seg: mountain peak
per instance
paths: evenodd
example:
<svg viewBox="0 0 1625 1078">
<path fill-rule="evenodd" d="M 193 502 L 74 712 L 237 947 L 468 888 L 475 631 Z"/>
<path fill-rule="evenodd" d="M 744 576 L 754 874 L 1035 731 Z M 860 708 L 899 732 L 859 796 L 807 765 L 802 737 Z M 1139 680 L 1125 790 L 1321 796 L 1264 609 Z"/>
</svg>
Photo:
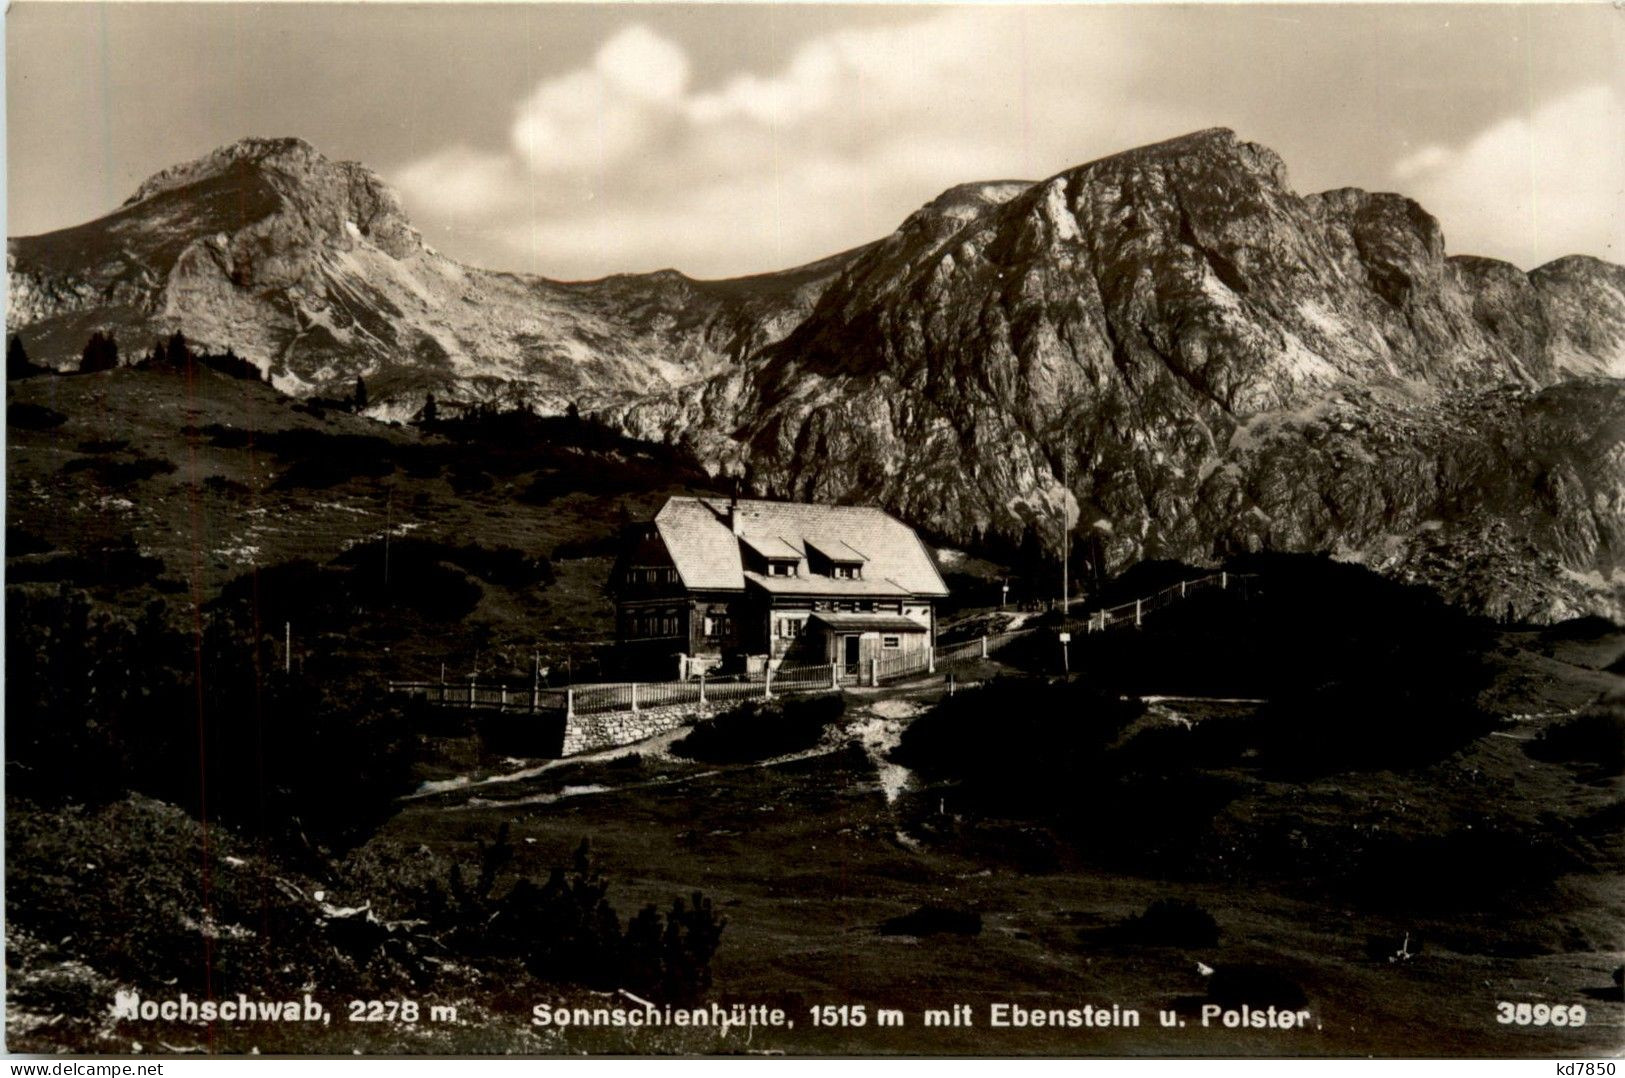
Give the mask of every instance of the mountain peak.
<svg viewBox="0 0 1625 1078">
<path fill-rule="evenodd" d="M 422 250 L 421 238 L 408 220 L 394 191 L 367 167 L 356 162 L 330 160 L 309 143 L 297 137 L 248 137 L 221 147 L 197 159 L 161 171 L 148 178 L 124 204 L 126 209 L 154 198 L 214 182 L 248 179 L 255 186 L 273 193 L 283 207 L 305 221 L 314 230 L 342 247 L 362 236 L 397 259 Z"/>
<path fill-rule="evenodd" d="M 1221 170 L 1240 167 L 1284 192 L 1290 190 L 1287 167 L 1281 157 L 1269 147 L 1242 139 L 1234 130 L 1226 127 L 1211 127 L 1113 154 L 1069 170 L 1067 174 L 1140 167 L 1150 164 L 1178 166 L 1181 171 L 1189 172 L 1193 163 Z"/>
<path fill-rule="evenodd" d="M 240 162 L 262 164 L 283 172 L 298 172 L 330 164 L 324 156 L 305 140 L 295 137 L 246 137 L 190 161 L 163 169 L 146 179 L 123 205 L 130 206 L 163 192 L 194 183 L 223 173 Z"/>
</svg>

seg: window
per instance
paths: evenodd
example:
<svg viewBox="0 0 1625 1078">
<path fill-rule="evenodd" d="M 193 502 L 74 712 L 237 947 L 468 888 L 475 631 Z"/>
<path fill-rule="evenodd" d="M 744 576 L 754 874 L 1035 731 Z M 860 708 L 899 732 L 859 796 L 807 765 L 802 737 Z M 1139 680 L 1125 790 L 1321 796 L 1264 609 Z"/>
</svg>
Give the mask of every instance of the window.
<svg viewBox="0 0 1625 1078">
<path fill-rule="evenodd" d="M 889 635 L 882 638 L 882 648 L 885 650 L 896 650 L 901 648 L 901 640 L 900 636 L 894 635 Z"/>
<path fill-rule="evenodd" d="M 780 618 L 778 624 L 778 635 L 782 638 L 794 638 L 800 636 L 805 623 L 798 619 L 788 618 Z"/>
<path fill-rule="evenodd" d="M 861 579 L 861 567 L 854 564 L 837 564 L 832 567 L 832 576 L 837 579 Z"/>
<path fill-rule="evenodd" d="M 797 562 L 788 560 L 771 560 L 769 564 L 769 575 L 789 577 L 797 575 Z"/>
</svg>

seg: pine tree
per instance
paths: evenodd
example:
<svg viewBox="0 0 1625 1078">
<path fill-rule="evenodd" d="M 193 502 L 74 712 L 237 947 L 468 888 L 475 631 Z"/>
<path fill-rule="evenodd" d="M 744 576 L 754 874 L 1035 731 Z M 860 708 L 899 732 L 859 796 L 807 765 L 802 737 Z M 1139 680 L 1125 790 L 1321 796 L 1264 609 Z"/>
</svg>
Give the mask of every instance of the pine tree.
<svg viewBox="0 0 1625 1078">
<path fill-rule="evenodd" d="M 7 379 L 13 379 L 26 377 L 39 373 L 41 369 L 35 366 L 29 358 L 20 336 L 13 334 L 8 342 L 7 363 Z"/>
<path fill-rule="evenodd" d="M 363 377 L 359 373 L 356 379 L 353 397 L 353 406 L 355 411 L 360 412 L 365 410 L 368 405 L 368 391 Z"/>
<path fill-rule="evenodd" d="M 118 353 L 116 340 L 109 336 L 105 336 L 99 331 L 95 331 L 88 341 L 82 353 L 79 369 L 80 373 L 91 373 L 110 370 L 118 366 Z"/>
<path fill-rule="evenodd" d="M 183 334 L 178 329 L 169 340 L 165 353 L 165 360 L 167 364 L 177 370 L 184 370 L 191 366 L 192 354 L 187 341 Z"/>
<path fill-rule="evenodd" d="M 438 411 L 436 399 L 431 391 L 427 396 L 420 414 L 422 423 L 426 425 L 432 425 L 437 421 Z"/>
</svg>

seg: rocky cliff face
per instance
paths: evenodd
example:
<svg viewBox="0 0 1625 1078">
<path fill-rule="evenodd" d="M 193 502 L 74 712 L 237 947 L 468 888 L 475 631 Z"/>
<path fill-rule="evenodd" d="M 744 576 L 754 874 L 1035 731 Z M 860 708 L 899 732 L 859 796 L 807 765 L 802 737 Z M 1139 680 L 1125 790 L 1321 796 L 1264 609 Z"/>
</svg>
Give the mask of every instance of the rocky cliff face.
<svg viewBox="0 0 1625 1078">
<path fill-rule="evenodd" d="M 453 400 L 527 401 L 558 410 L 570 401 L 602 402 L 671 388 L 706 376 L 769 343 L 803 318 L 841 260 L 786 273 L 726 282 L 695 282 L 672 272 L 572 284 L 464 267 L 426 247 L 389 189 L 360 164 L 329 161 L 300 139 L 248 139 L 153 176 L 115 213 L 80 227 L 9 241 L 10 329 L 24 331 L 32 355 L 59 364 L 72 363 L 92 330 L 114 333 L 127 353 L 177 329 L 196 341 L 236 351 L 260 364 L 288 392 L 341 394 L 363 373 L 381 414 L 410 414 L 430 391 Z"/>
<path fill-rule="evenodd" d="M 1331 550 L 1435 581 L 1478 609 L 1554 618 L 1586 609 L 1625 611 L 1617 573 L 1625 547 L 1625 497 L 1619 377 L 1625 374 L 1621 267 L 1574 257 L 1530 273 L 1486 259 L 1448 259 L 1437 221 L 1404 197 L 1344 190 L 1299 198 L 1273 152 L 1211 130 L 1105 159 L 1038 183 L 955 189 L 849 264 L 800 327 L 742 368 L 616 413 L 637 434 L 687 442 L 715 467 L 747 473 L 757 488 L 800 499 L 875 498 L 954 542 L 1037 529 L 1057 547 L 1064 505 L 1077 542 L 1110 571 L 1147 556 L 1208 560 L 1234 549 Z"/>
<path fill-rule="evenodd" d="M 11 242 L 12 328 L 24 328 L 31 354 L 67 361 L 94 328 L 116 330 L 126 348 L 174 328 L 262 361 L 288 390 L 342 392 L 359 371 L 387 414 L 412 411 L 429 390 L 454 399 L 529 400 L 547 408 L 572 399 L 638 436 L 686 445 L 714 470 L 745 475 L 760 493 L 805 499 L 877 501 L 952 543 L 1035 533 L 1058 548 L 1064 519 L 1082 556 L 1107 572 L 1152 555 L 1204 561 L 1241 549 L 1325 550 L 1432 583 L 1475 609 L 1549 619 L 1594 610 L 1625 620 L 1625 268 L 1571 256 L 1528 273 L 1496 260 L 1448 256 L 1438 222 L 1406 197 L 1345 189 L 1300 197 L 1275 153 L 1216 129 L 1109 157 L 1044 180 L 967 184 L 944 193 L 879 242 L 796 271 L 709 283 L 668 272 L 569 284 L 461 267 L 424 246 L 387 190 L 361 166 L 331 163 L 297 140 L 247 141 L 151 178 L 118 213 L 76 229 Z"/>
</svg>

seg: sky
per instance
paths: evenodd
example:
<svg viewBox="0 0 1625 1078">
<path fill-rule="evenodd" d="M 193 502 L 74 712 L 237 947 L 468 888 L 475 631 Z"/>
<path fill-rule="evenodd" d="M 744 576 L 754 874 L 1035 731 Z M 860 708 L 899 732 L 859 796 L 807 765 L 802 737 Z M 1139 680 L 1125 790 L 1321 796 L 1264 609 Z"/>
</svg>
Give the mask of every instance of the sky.
<svg viewBox="0 0 1625 1078">
<path fill-rule="evenodd" d="M 974 180 L 1039 179 L 1117 151 L 1217 125 L 1280 152 L 1300 194 L 1344 185 L 1407 193 L 1440 219 L 1449 251 L 1504 258 L 1527 269 L 1572 252 L 1625 262 L 1625 12 L 1608 3 L 1532 5 L 775 5 L 56 4 L 17 0 L 6 13 L 8 234 L 21 236 L 76 224 L 113 210 L 150 174 L 245 136 L 301 136 L 331 158 L 363 161 L 394 186 L 427 243 L 472 265 L 575 279 L 672 267 L 699 277 L 731 276 L 798 265 L 881 237 L 945 188 Z"/>
</svg>

